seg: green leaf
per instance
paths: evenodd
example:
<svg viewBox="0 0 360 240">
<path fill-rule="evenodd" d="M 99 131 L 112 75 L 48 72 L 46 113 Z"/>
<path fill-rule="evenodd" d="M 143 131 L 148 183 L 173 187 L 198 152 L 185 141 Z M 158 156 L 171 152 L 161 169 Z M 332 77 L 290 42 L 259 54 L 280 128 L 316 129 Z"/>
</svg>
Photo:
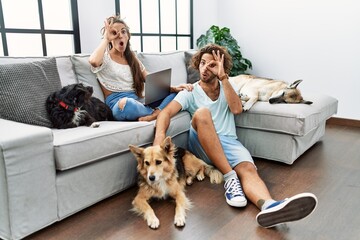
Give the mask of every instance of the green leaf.
<svg viewBox="0 0 360 240">
<path fill-rule="evenodd" d="M 210 30 L 214 33 L 219 32 L 220 28 L 218 26 L 214 25 L 212 26 L 211 26 L 209 30 Z"/>
<path fill-rule="evenodd" d="M 207 30 L 205 35 L 203 34 L 197 39 L 196 43 L 198 48 L 201 48 L 206 45 L 210 43 L 214 43 L 224 47 L 227 49 L 233 60 L 233 67 L 230 73 L 230 76 L 235 76 L 240 74 L 244 74 L 248 68 L 252 69 L 252 65 L 251 61 L 243 57 L 241 53 L 240 48 L 236 39 L 230 34 L 230 29 L 226 27 L 220 29 L 217 25 L 213 25 Z"/>
<path fill-rule="evenodd" d="M 230 29 L 226 27 L 224 27 L 220 30 L 224 33 L 230 33 Z"/>
<path fill-rule="evenodd" d="M 244 62 L 247 64 L 250 69 L 252 69 L 252 65 L 251 61 L 245 58 L 243 58 Z"/>
</svg>

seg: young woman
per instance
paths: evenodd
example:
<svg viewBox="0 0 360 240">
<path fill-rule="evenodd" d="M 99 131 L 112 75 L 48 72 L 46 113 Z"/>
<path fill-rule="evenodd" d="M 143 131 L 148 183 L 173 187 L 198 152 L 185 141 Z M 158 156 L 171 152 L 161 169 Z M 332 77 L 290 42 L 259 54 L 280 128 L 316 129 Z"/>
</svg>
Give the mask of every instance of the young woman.
<svg viewBox="0 0 360 240">
<path fill-rule="evenodd" d="M 128 25 L 118 16 L 113 16 L 106 19 L 104 28 L 102 30 L 103 38 L 99 45 L 90 56 L 89 61 L 92 67 L 92 71 L 96 74 L 104 94 L 105 102 L 112 110 L 115 119 L 120 121 L 131 120 L 148 121 L 155 120 L 160 111 L 176 96 L 176 93 L 184 89 L 192 90 L 192 85 L 188 84 L 183 84 L 176 87 L 171 87 L 171 92 L 168 96 L 155 106 L 144 105 L 143 94 L 145 80 L 147 73 L 145 67 L 137 58 L 134 52 L 131 51 L 129 41 L 131 36 Z"/>
</svg>

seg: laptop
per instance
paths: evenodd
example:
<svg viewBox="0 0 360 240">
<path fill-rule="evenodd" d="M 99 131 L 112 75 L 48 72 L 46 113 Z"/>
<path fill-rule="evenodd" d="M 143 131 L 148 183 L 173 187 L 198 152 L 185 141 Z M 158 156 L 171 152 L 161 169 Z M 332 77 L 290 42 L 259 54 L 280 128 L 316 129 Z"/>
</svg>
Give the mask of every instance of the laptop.
<svg viewBox="0 0 360 240">
<path fill-rule="evenodd" d="M 171 68 L 151 73 L 148 74 L 145 81 L 145 105 L 147 105 L 158 101 L 163 99 L 169 95 L 170 94 L 171 78 Z"/>
</svg>

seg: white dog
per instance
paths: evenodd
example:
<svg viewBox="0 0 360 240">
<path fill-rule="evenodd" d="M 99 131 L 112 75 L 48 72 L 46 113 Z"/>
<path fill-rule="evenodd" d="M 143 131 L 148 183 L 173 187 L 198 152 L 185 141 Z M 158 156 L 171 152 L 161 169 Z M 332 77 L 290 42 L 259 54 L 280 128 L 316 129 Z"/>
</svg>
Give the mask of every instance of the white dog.
<svg viewBox="0 0 360 240">
<path fill-rule="evenodd" d="M 303 80 L 297 80 L 290 84 L 283 81 L 257 77 L 252 75 L 239 75 L 232 78 L 231 76 L 229 80 L 234 88 L 235 92 L 240 96 L 242 101 L 246 103 L 243 104 L 243 111 L 248 111 L 252 107 L 255 102 L 260 101 L 268 101 L 271 103 L 297 103 L 312 104 L 312 102 L 303 100 L 300 90 L 297 89 L 297 87 Z"/>
</svg>

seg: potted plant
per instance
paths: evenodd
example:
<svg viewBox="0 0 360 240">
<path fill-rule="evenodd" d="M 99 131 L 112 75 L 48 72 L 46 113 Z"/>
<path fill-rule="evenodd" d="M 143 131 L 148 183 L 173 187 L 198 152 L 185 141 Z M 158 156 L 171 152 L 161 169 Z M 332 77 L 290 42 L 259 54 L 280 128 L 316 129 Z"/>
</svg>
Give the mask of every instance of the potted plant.
<svg viewBox="0 0 360 240">
<path fill-rule="evenodd" d="M 240 51 L 240 48 L 236 40 L 230 33 L 230 29 L 226 27 L 220 29 L 218 26 L 213 25 L 207 31 L 205 35 L 203 33 L 197 40 L 197 47 L 200 48 L 210 43 L 214 43 L 224 47 L 228 50 L 229 53 L 232 57 L 233 67 L 230 73 L 230 76 L 235 76 L 240 74 L 244 74 L 248 68 L 252 69 L 252 65 L 251 61 L 243 57 Z"/>
</svg>

